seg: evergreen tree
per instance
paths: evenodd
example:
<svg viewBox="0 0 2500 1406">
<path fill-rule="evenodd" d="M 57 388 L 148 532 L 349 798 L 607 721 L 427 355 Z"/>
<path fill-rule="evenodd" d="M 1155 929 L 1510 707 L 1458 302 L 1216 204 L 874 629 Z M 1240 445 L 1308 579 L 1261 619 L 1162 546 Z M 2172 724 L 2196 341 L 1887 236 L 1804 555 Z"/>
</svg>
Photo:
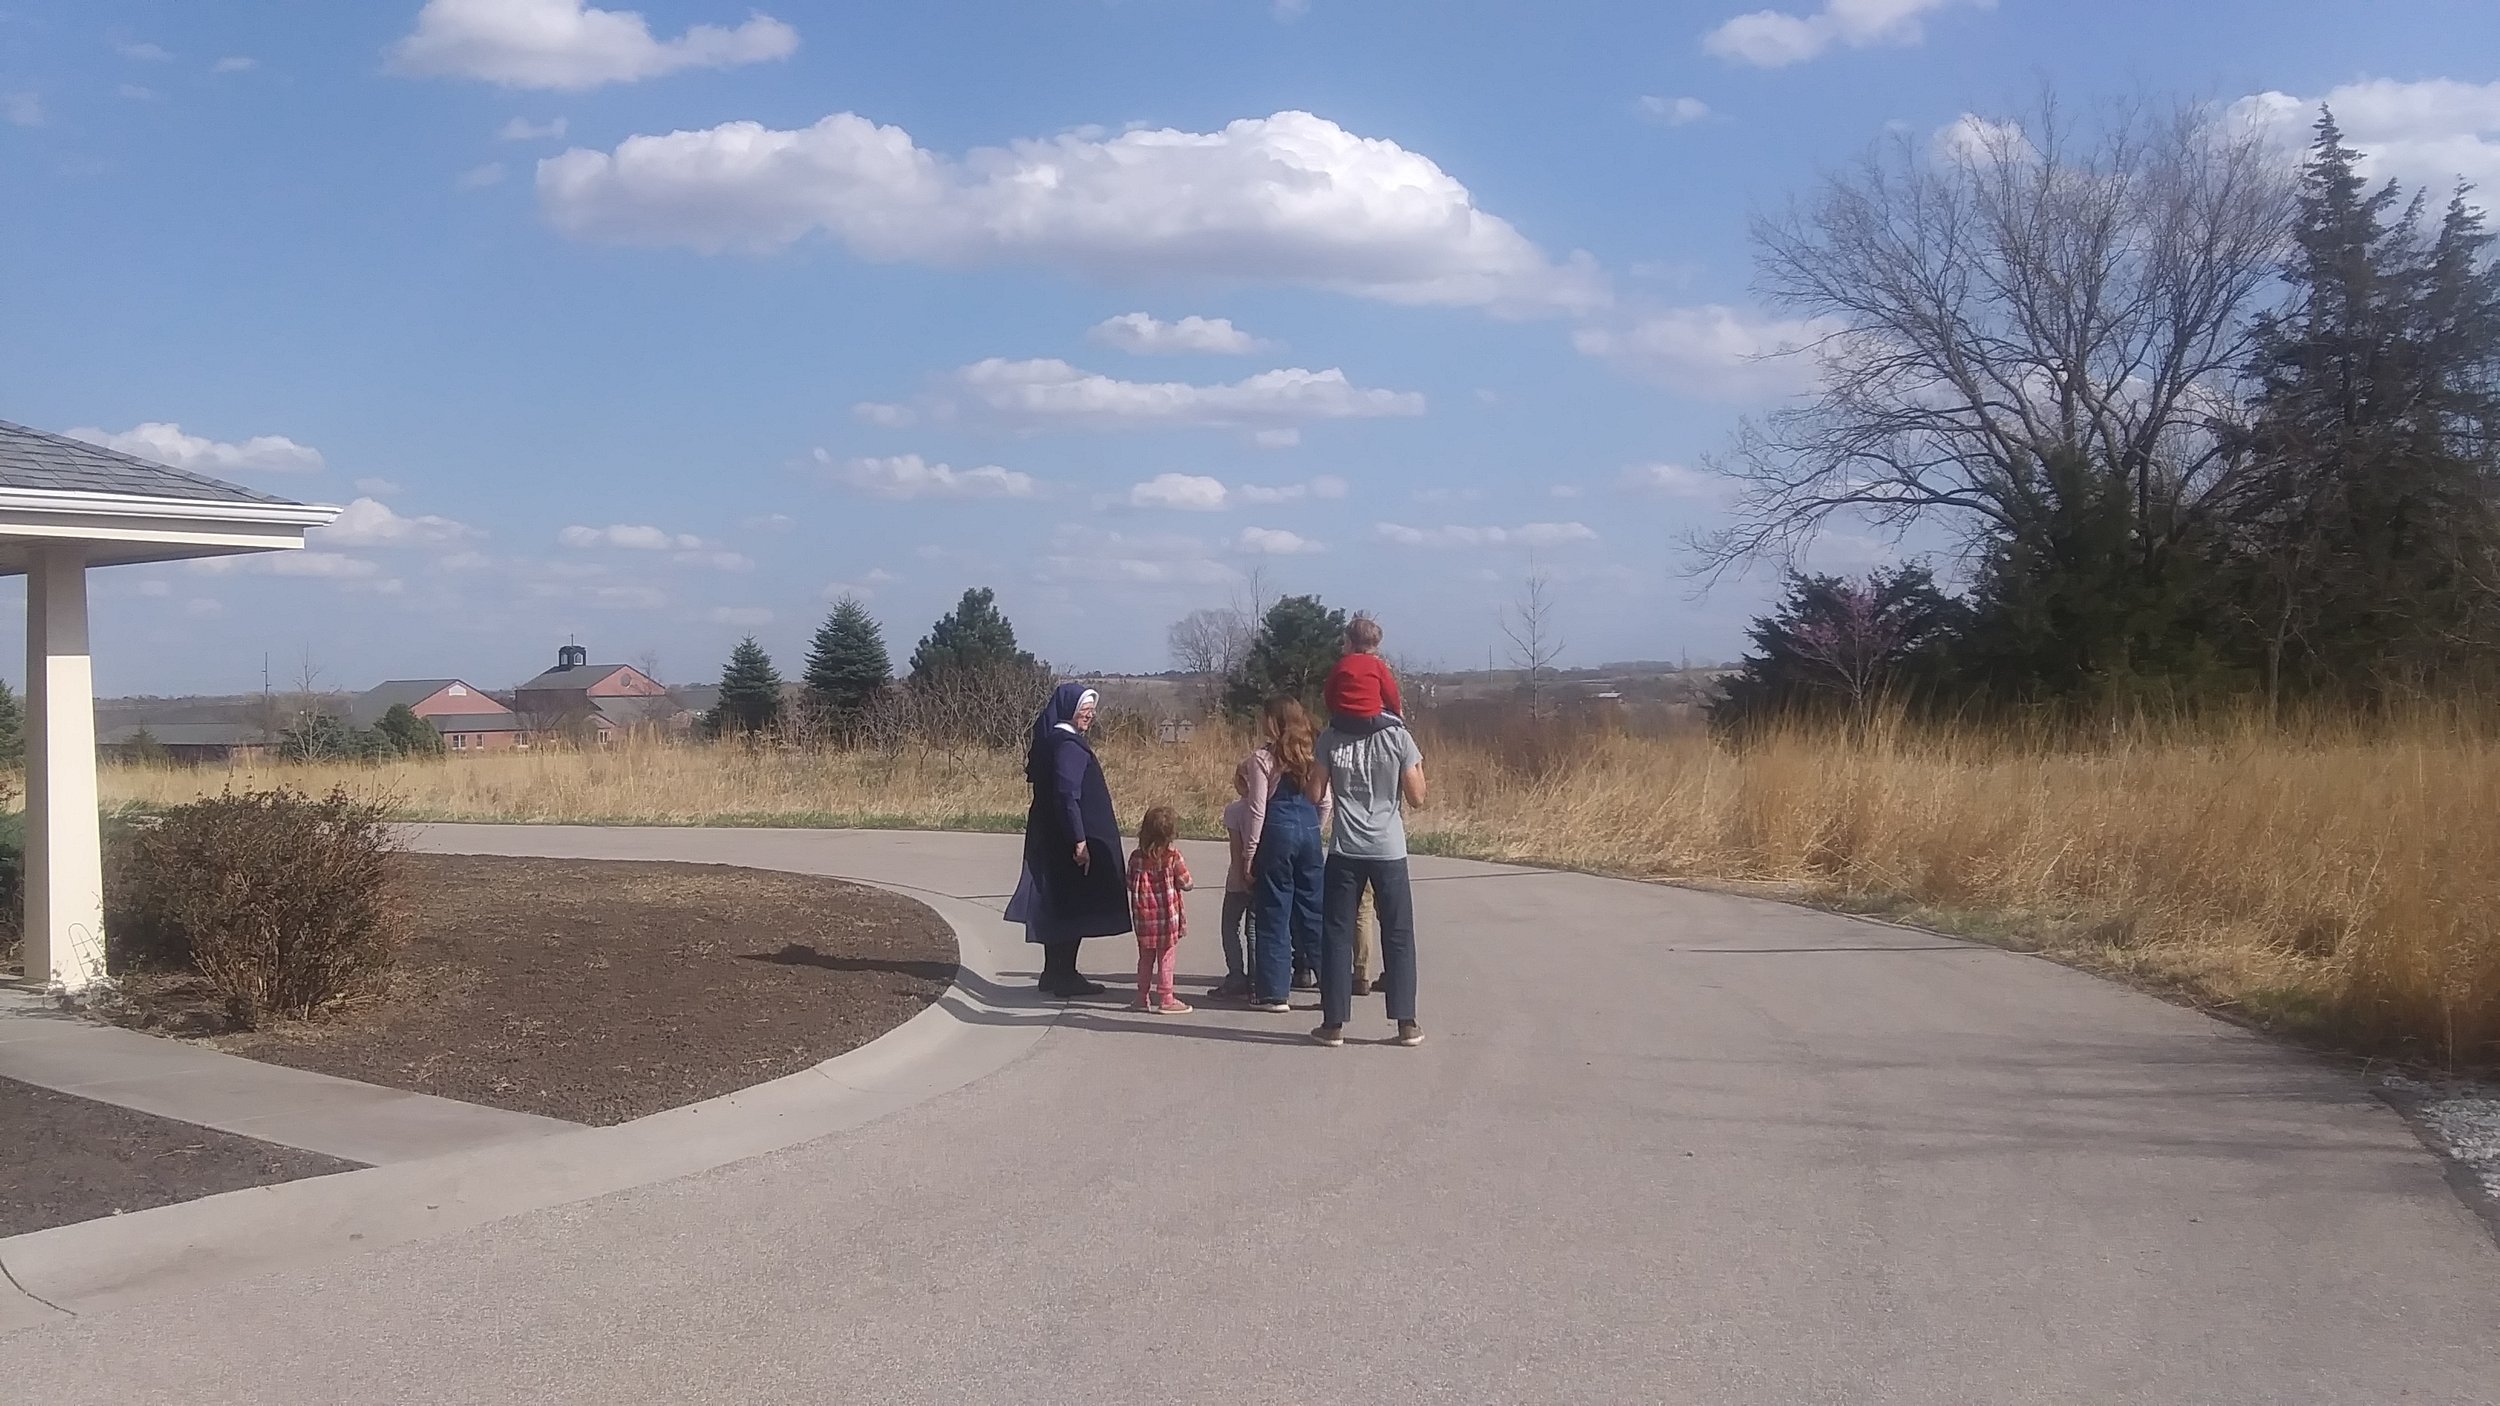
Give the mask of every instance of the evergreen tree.
<svg viewBox="0 0 2500 1406">
<path fill-rule="evenodd" d="M 17 696 L 5 682 L 0 682 L 0 768 L 16 768 L 24 763 L 25 744 L 22 707 Z"/>
<path fill-rule="evenodd" d="M 2261 321 L 2253 505 L 2229 559 L 2246 636 L 2240 646 L 2277 696 L 2292 688 L 2358 693 L 2391 681 L 2429 681 L 2487 661 L 2500 527 L 2493 505 L 2500 472 L 2492 431 L 2500 425 L 2500 281 L 2485 256 L 2492 240 L 2475 209 L 2454 199 L 2435 233 L 2424 231 L 2424 201 L 2406 201 L 2394 182 L 2369 189 L 2331 114 L 2322 112 L 2301 180 L 2296 248 L 2282 274 L 2293 295 L 2286 313 Z"/>
<path fill-rule="evenodd" d="M 706 723 L 715 735 L 748 734 L 769 729 L 779 719 L 783 683 L 770 659 L 751 635 L 738 644 L 724 667 L 717 703 Z"/>
<path fill-rule="evenodd" d="M 1885 699 L 1911 699 L 1931 692 L 1947 673 L 1946 653 L 1965 617 L 1962 606 L 1939 590 L 1928 567 L 1911 564 L 1869 573 L 1861 582 L 1828 575 L 1791 575 L 1784 598 L 1772 615 L 1757 620 L 1749 631 L 1755 647 L 1709 707 L 1711 722 L 1720 727 L 1744 726 L 1800 714 L 1845 713 L 1860 720 Z"/>
<path fill-rule="evenodd" d="M 443 738 L 434 725 L 413 712 L 410 705 L 396 703 L 382 715 L 373 728 L 399 755 L 416 756 L 441 755 L 445 749 Z"/>
<path fill-rule="evenodd" d="M 909 678 L 914 685 L 926 685 L 955 673 L 980 674 L 1013 668 L 1030 672 L 1038 666 L 1033 656 L 1019 649 L 1012 625 L 996 605 L 993 590 L 985 587 L 967 590 L 954 611 L 938 620 L 917 646 L 910 661 Z"/>
<path fill-rule="evenodd" d="M 1322 695 L 1327 677 L 1342 654 L 1347 613 L 1325 607 L 1315 595 L 1283 597 L 1271 607 L 1226 693 L 1226 709 L 1239 718 L 1255 715 L 1271 697 L 1282 694 L 1301 698 L 1324 725 Z"/>
<path fill-rule="evenodd" d="M 855 597 L 844 595 L 815 634 L 803 677 L 810 704 L 829 723 L 846 731 L 855 726 L 869 703 L 891 682 L 891 665 L 878 623 Z"/>
</svg>

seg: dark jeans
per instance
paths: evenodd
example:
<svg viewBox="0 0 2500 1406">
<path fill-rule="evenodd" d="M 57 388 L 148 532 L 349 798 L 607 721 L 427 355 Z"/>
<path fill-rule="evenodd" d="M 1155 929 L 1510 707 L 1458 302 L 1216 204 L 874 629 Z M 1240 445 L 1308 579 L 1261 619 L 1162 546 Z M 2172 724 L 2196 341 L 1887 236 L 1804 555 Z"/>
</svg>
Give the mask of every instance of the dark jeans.
<svg viewBox="0 0 2500 1406">
<path fill-rule="evenodd" d="M 1325 865 L 1323 996 L 1323 1024 L 1342 1026 L 1350 1016 L 1352 998 L 1353 952 L 1360 896 L 1367 885 L 1373 897 L 1379 930 L 1381 975 L 1378 983 L 1385 988 L 1388 1017 L 1407 1023 L 1417 1019 L 1417 966 L 1408 860 L 1364 859 L 1331 854 Z"/>
<path fill-rule="evenodd" d="M 1321 897 L 1324 861 L 1316 806 L 1297 790 L 1286 789 L 1271 800 L 1255 863 L 1253 935 L 1254 997 L 1265 1004 L 1289 999 L 1294 969 L 1315 970 L 1321 957 Z"/>
<path fill-rule="evenodd" d="M 1248 949 L 1245 944 L 1245 936 L 1255 942 L 1255 927 L 1251 920 L 1252 894 L 1248 892 L 1235 892 L 1228 889 L 1224 894 L 1221 918 L 1221 939 L 1228 980 L 1246 978 L 1250 971 Z"/>
</svg>

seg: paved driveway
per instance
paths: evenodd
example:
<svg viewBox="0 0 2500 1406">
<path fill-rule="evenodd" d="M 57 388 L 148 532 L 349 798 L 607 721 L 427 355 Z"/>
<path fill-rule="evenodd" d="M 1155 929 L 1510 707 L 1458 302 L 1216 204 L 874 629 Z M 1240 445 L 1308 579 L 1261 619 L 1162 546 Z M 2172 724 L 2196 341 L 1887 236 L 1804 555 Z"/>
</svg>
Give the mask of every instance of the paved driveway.
<svg viewBox="0 0 2500 1406">
<path fill-rule="evenodd" d="M 850 1132 L 703 1173 L 440 1237 L 30 1331 L 6 1342 L 8 1399 L 32 1402 L 1034 1402 L 2349 1403 L 2500 1401 L 2500 1251 L 2398 1119 L 2347 1077 L 2202 1018 L 2042 962 L 1770 904 L 1604 880 L 1418 861 L 1425 1047 L 1393 1049 L 1377 1001 L 1364 1001 L 1342 1051 L 1301 1042 L 1315 1018 L 1210 1011 L 1172 1021 L 1103 1006 L 1069 1015 L 1004 1070 Z M 553 854 L 716 859 L 862 876 L 998 905 L 1014 879 L 1014 840 L 965 836 L 541 830 L 440 833 L 444 847 Z M 1182 960 L 1190 976 L 1216 968 L 1211 891 Z M 1088 969 L 1107 980 L 1130 969 L 1130 949 L 1089 943 Z"/>
</svg>

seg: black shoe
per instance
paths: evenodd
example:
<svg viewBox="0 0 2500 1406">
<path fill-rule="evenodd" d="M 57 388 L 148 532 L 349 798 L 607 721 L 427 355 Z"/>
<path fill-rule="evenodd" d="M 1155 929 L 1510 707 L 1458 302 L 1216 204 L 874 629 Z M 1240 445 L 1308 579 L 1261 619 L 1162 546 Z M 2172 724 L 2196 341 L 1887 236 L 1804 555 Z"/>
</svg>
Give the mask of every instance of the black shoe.
<svg viewBox="0 0 2500 1406">
<path fill-rule="evenodd" d="M 1065 980 L 1060 994 L 1064 997 L 1088 997 L 1104 994 L 1108 988 L 1101 984 L 1076 976 Z"/>
</svg>

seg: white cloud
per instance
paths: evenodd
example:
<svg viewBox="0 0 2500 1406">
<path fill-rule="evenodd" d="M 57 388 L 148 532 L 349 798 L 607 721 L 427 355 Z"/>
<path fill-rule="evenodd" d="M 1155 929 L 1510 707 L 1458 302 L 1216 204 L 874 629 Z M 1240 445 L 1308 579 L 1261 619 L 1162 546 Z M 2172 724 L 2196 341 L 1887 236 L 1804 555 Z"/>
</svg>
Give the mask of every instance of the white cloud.
<svg viewBox="0 0 2500 1406">
<path fill-rule="evenodd" d="M 1288 22 L 1298 19 L 1309 12 L 1311 0 L 1272 0 L 1271 11 L 1275 18 L 1281 22 Z"/>
<path fill-rule="evenodd" d="M 1248 484 L 1230 486 L 1211 476 L 1167 472 L 1131 488 L 1126 501 L 1134 507 L 1199 512 L 1223 511 L 1237 504 L 1272 505 L 1303 501 L 1307 499 L 1333 500 L 1345 498 L 1351 489 L 1344 479 L 1327 474 L 1308 481 L 1276 485 Z"/>
<path fill-rule="evenodd" d="M 1245 355 L 1274 349 L 1275 344 L 1239 329 L 1228 319 L 1188 315 L 1174 322 L 1164 322 L 1142 311 L 1114 316 L 1095 326 L 1089 334 L 1094 342 L 1135 354 L 1192 354 Z"/>
<path fill-rule="evenodd" d="M 757 12 L 734 29 L 700 23 L 675 39 L 657 40 L 639 13 L 591 8 L 581 0 L 427 0 L 413 32 L 390 49 L 392 69 L 410 75 L 479 79 L 507 87 L 578 91 L 612 83 L 631 82 L 692 68 L 724 68 L 785 58 L 797 49 L 798 35 L 789 25 Z"/>
<path fill-rule="evenodd" d="M 778 533 L 787 532 L 796 526 L 796 519 L 790 515 L 782 513 L 772 513 L 749 517 L 742 522 L 742 526 L 751 531 Z"/>
<path fill-rule="evenodd" d="M 2321 102 L 2331 107 L 2348 144 L 2363 152 L 2373 178 L 2392 178 L 2427 187 L 2436 200 L 2461 177 L 2487 192 L 2500 183 L 2500 81 L 2480 84 L 2442 78 L 2417 81 L 2371 80 L 2337 86 L 2320 97 L 2299 97 L 2273 90 L 2239 99 L 2229 110 L 2234 118 L 2268 124 L 2288 149 L 2306 144 Z"/>
<path fill-rule="evenodd" d="M 1130 489 L 1129 501 L 1133 506 L 1184 511 L 1221 511 L 1229 505 L 1231 493 L 1225 484 L 1213 477 L 1167 472 Z"/>
<path fill-rule="evenodd" d="M 458 178 L 456 184 L 460 189 L 481 189 L 499 184 L 506 178 L 507 170 L 501 162 L 491 162 L 464 171 Z"/>
<path fill-rule="evenodd" d="M 1643 96 L 1637 104 L 1644 116 L 1671 126 L 1683 126 L 1711 119 L 1715 114 L 1706 102 L 1690 96 L 1679 96 L 1672 99 L 1660 96 Z"/>
<path fill-rule="evenodd" d="M 2016 166 L 2034 164 L 2038 154 L 2019 122 L 1993 120 L 1967 112 L 1937 130 L 1931 140 L 1936 157 L 1947 162 L 1965 162 L 1986 167 L 2003 161 Z"/>
<path fill-rule="evenodd" d="M 1254 555 L 1294 555 L 1315 554 L 1325 550 L 1321 543 L 1288 530 L 1244 527 L 1237 541 L 1237 550 Z"/>
<path fill-rule="evenodd" d="M 567 526 L 558 533 L 558 540 L 564 547 L 580 549 L 607 548 L 614 549 L 693 552 L 706 549 L 703 539 L 691 534 L 671 533 L 651 525 L 614 524 L 605 527 Z"/>
<path fill-rule="evenodd" d="M 1574 344 L 1583 354 L 1612 361 L 1627 371 L 1691 395 L 1728 400 L 1763 399 L 1792 393 L 1812 386 L 1819 369 L 1811 348 L 1840 329 L 1836 321 L 1771 318 L 1717 304 L 1656 311 L 1618 328 L 1584 327 L 1574 333 Z"/>
<path fill-rule="evenodd" d="M 122 42 L 115 45 L 117 52 L 127 59 L 143 62 L 170 62 L 175 56 L 162 46 L 148 42 Z"/>
<path fill-rule="evenodd" d="M 354 487 L 358 493 L 371 498 L 385 498 L 397 495 L 404 490 L 401 485 L 385 478 L 377 477 L 365 477 L 355 480 Z"/>
<path fill-rule="evenodd" d="M 905 428 L 917 423 L 917 412 L 909 406 L 882 402 L 859 402 L 852 407 L 854 416 L 866 423 L 886 428 Z"/>
<path fill-rule="evenodd" d="M 1733 17 L 1709 32 L 1703 39 L 1703 49 L 1725 61 L 1774 68 L 1812 60 L 1834 47 L 1914 46 L 1924 41 L 1924 17 L 1947 8 L 1993 9 L 1995 0 L 1826 0 L 1822 10 L 1803 15 L 1767 9 Z"/>
<path fill-rule="evenodd" d="M 381 568 L 371 560 L 328 551 L 305 549 L 196 559 L 188 563 L 189 569 L 212 575 L 249 574 L 348 581 L 371 581 L 382 576 Z"/>
<path fill-rule="evenodd" d="M 774 617 L 774 611 L 763 607 L 746 607 L 714 606 L 706 614 L 706 619 L 712 623 L 728 625 L 739 628 L 758 628 L 770 623 Z"/>
<path fill-rule="evenodd" d="M 1294 448 L 1301 443 L 1301 432 L 1297 429 L 1288 427 L 1263 429 L 1255 432 L 1251 440 L 1257 447 L 1277 450 Z"/>
<path fill-rule="evenodd" d="M 5 115 L 7 121 L 16 126 L 30 128 L 46 125 L 47 116 L 40 94 L 28 92 L 19 92 L 0 96 L 0 115 Z"/>
<path fill-rule="evenodd" d="M 326 466 L 320 452 L 281 436 L 257 436 L 236 445 L 184 433 L 177 423 L 147 422 L 119 433 L 84 427 L 67 431 L 69 437 L 188 471 L 211 474 L 319 472 Z"/>
<path fill-rule="evenodd" d="M 559 117 L 536 123 L 517 116 L 508 121 L 497 133 L 498 140 L 509 142 L 530 142 L 560 140 L 566 136 L 568 129 L 568 119 Z"/>
<path fill-rule="evenodd" d="M 1721 481 L 1709 474 L 1673 463 L 1659 462 L 1627 468 L 1621 477 L 1620 484 L 1626 491 L 1669 498 L 1702 500 L 1719 497 L 1724 487 Z"/>
<path fill-rule="evenodd" d="M 943 463 L 928 463 L 918 454 L 853 459 L 837 467 L 832 455 L 820 447 L 813 454 L 837 482 L 872 496 L 895 500 L 922 498 L 974 499 L 979 498 L 1033 498 L 1039 487 L 1030 475 L 991 464 L 961 471 Z"/>
<path fill-rule="evenodd" d="M 714 251 L 776 249 L 824 232 L 868 260 L 946 265 L 1033 264 L 1108 279 L 1172 276 L 1311 286 L 1400 303 L 1481 306 L 1518 314 L 1587 310 L 1607 301 L 1603 278 L 1586 254 L 1553 261 L 1508 223 L 1479 209 L 1466 187 L 1425 157 L 1303 112 L 1282 112 L 1203 133 L 1141 128 L 1109 137 L 1088 129 L 950 157 L 921 148 L 906 131 L 841 112 L 802 130 L 776 130 L 751 121 L 627 139 L 611 152 L 575 149 L 540 163 L 537 188 L 549 222 L 573 238 Z"/>
<path fill-rule="evenodd" d="M 866 600 L 874 597 L 879 590 L 903 579 L 894 573 L 880 567 L 871 570 L 855 580 L 829 582 L 822 591 L 822 599 L 829 603 L 838 601 L 846 595 Z"/>
<path fill-rule="evenodd" d="M 677 565 L 698 567 L 726 572 L 746 572 L 754 569 L 755 562 L 745 554 L 731 550 L 707 548 L 680 552 L 672 558 Z"/>
<path fill-rule="evenodd" d="M 1376 524 L 1375 535 L 1389 544 L 1440 549 L 1463 549 L 1520 547 L 1540 549 L 1591 543 L 1599 540 L 1596 531 L 1577 521 L 1562 523 L 1530 523 L 1515 528 L 1456 526 L 1418 528 L 1387 522 Z"/>
<path fill-rule="evenodd" d="M 1037 563 L 1036 576 L 1045 581 L 1147 586 L 1231 584 L 1239 579 L 1239 572 L 1215 557 L 1205 540 L 1180 534 L 1127 534 L 1070 525 L 1055 533 L 1050 552 Z"/>
<path fill-rule="evenodd" d="M 213 72 L 219 74 L 231 74 L 252 71 L 258 67 L 258 60 L 248 56 L 235 55 L 223 57 L 217 60 L 212 67 Z"/>
<path fill-rule="evenodd" d="M 477 529 L 446 517 L 431 515 L 403 516 L 373 497 L 361 497 L 351 502 L 329 526 L 313 530 L 309 537 L 324 546 L 439 546 L 483 536 Z"/>
<path fill-rule="evenodd" d="M 1052 359 L 1015 361 L 993 358 L 963 368 L 950 378 L 950 389 L 975 415 L 1010 429 L 1232 428 L 1255 431 L 1326 420 L 1423 415 L 1426 399 L 1419 393 L 1355 387 L 1338 368 L 1318 372 L 1293 367 L 1263 372 L 1229 384 L 1123 381 Z"/>
</svg>

